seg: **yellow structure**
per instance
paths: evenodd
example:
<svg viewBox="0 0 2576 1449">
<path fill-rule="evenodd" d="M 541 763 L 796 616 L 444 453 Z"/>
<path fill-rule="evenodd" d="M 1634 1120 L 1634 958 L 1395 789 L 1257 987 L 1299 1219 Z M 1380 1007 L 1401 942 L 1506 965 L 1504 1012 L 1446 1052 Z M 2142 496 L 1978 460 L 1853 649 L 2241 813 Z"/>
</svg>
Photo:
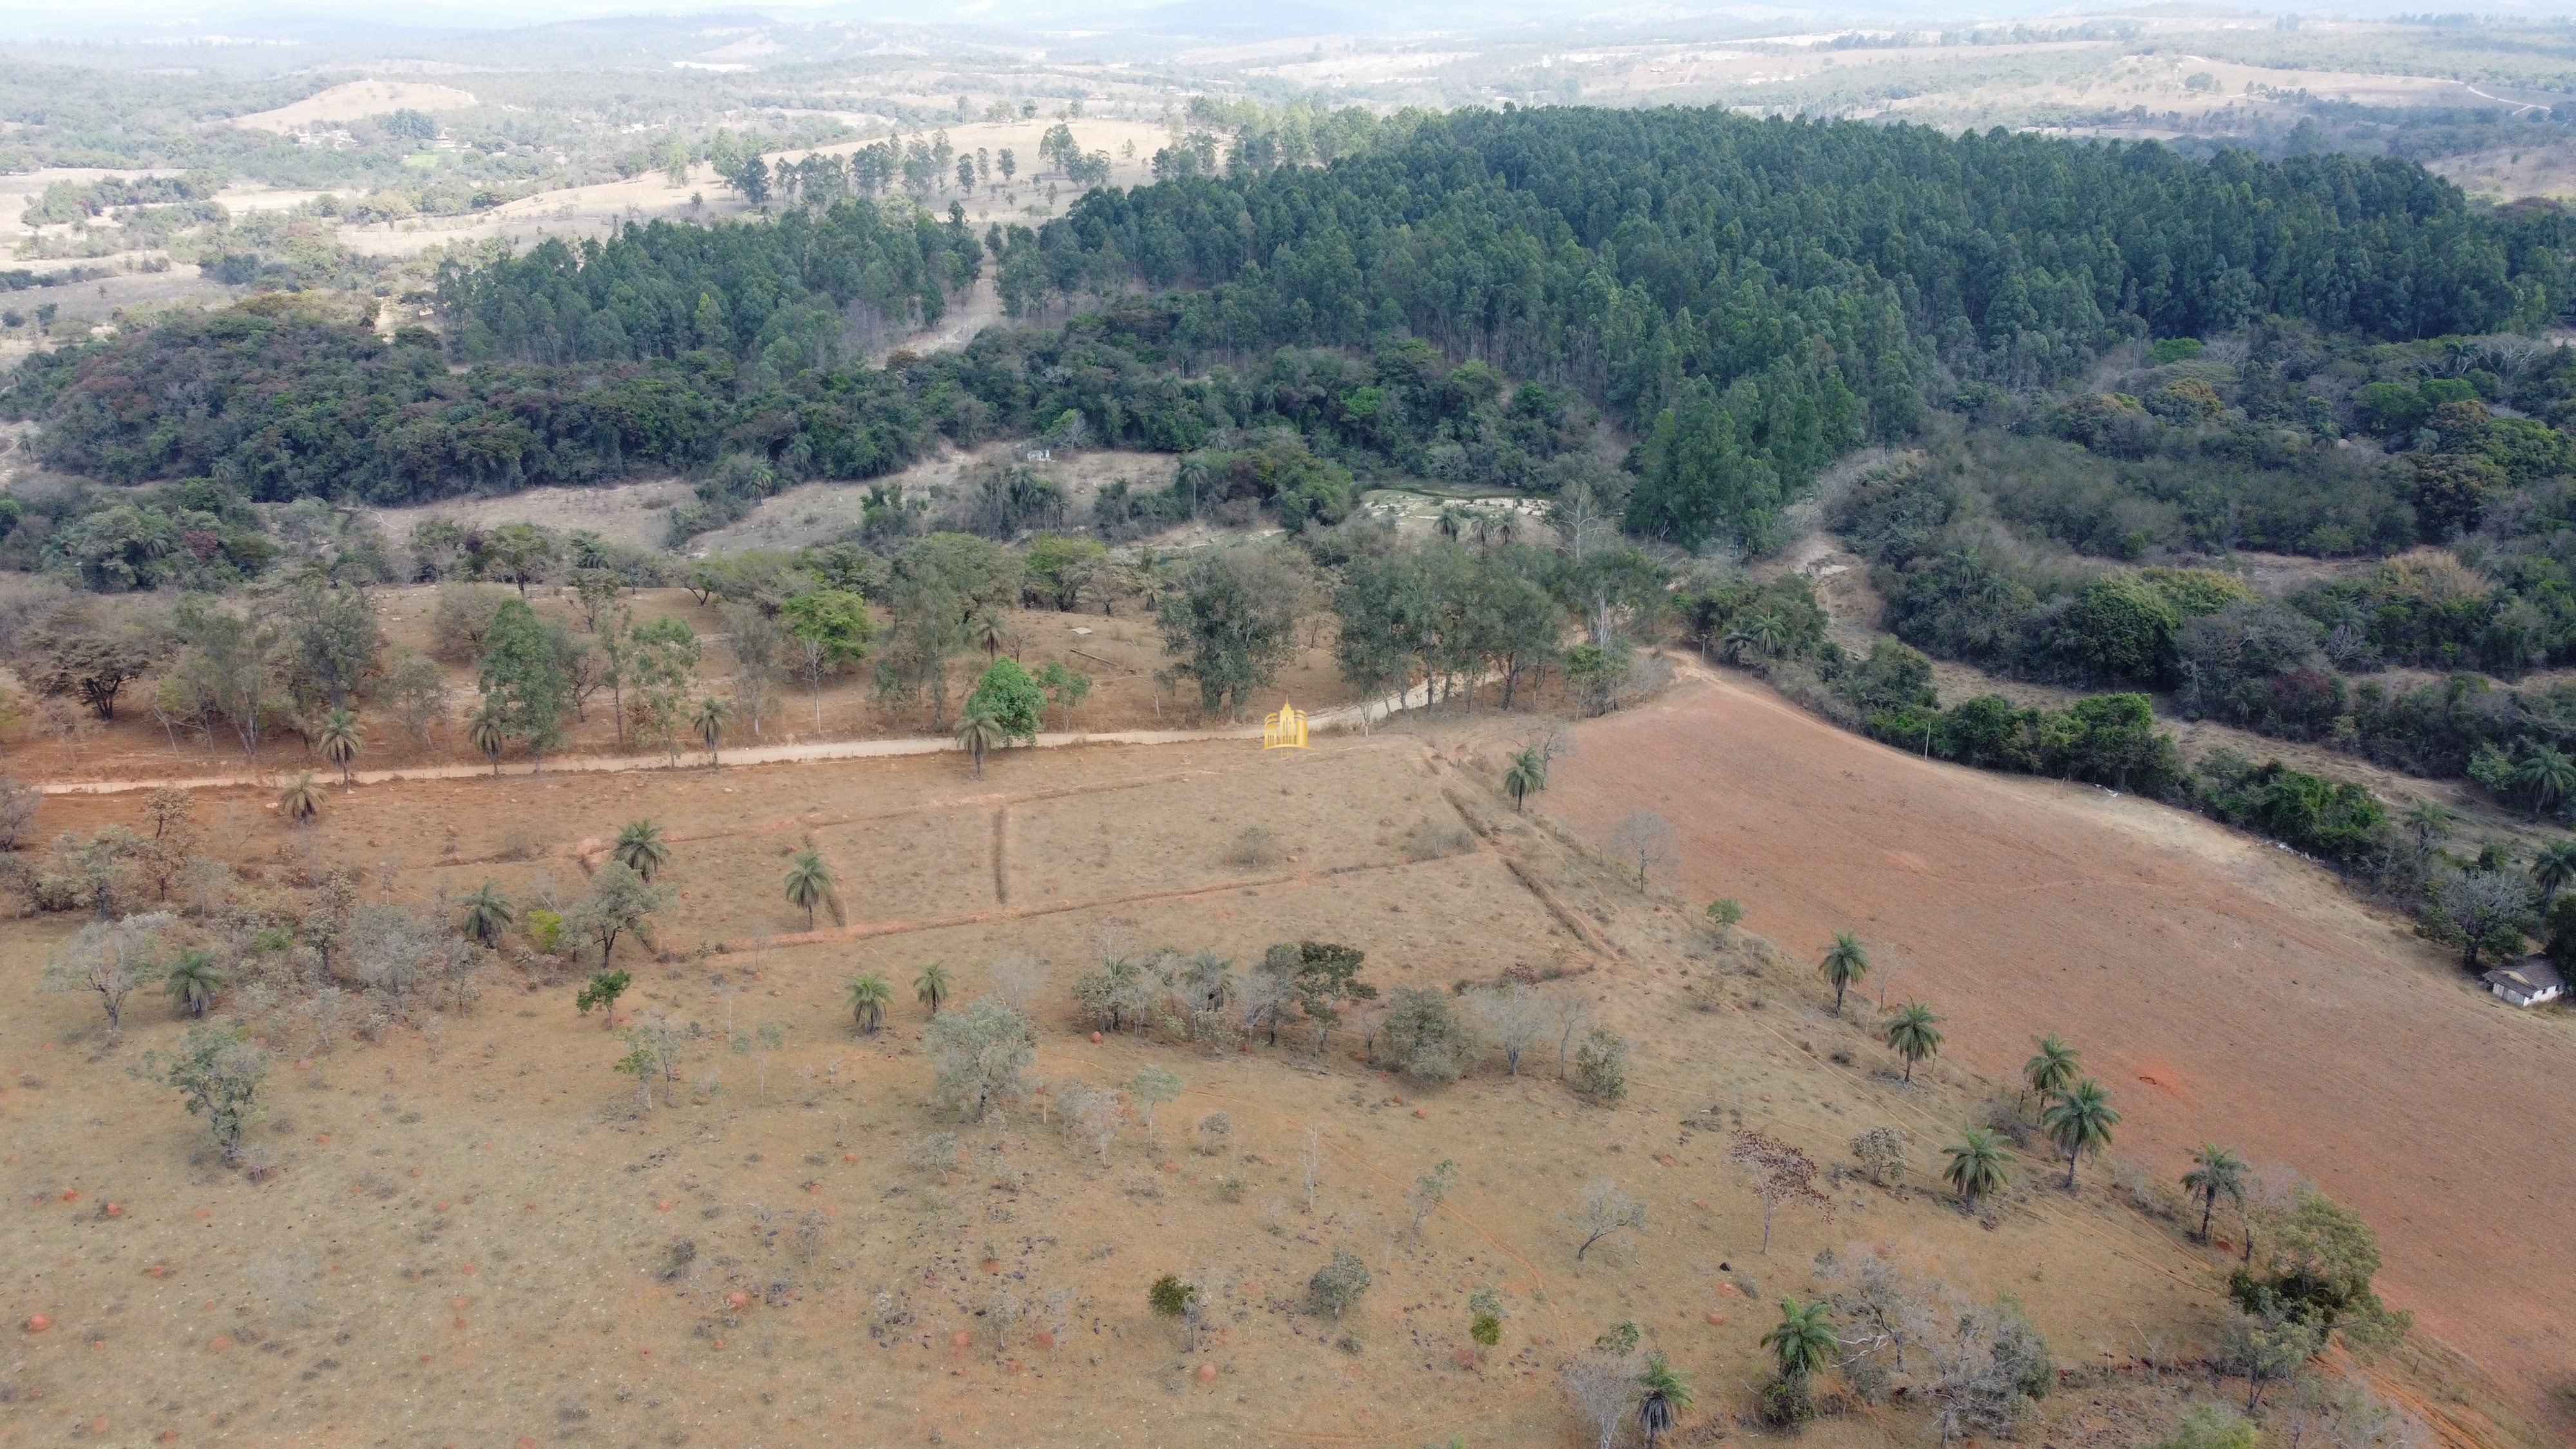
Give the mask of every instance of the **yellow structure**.
<svg viewBox="0 0 2576 1449">
<path fill-rule="evenodd" d="M 1296 709 L 1284 699 L 1280 712 L 1265 715 L 1263 725 L 1263 746 L 1265 750 L 1285 748 L 1304 749 L 1310 748 L 1308 741 L 1307 713 Z"/>
</svg>

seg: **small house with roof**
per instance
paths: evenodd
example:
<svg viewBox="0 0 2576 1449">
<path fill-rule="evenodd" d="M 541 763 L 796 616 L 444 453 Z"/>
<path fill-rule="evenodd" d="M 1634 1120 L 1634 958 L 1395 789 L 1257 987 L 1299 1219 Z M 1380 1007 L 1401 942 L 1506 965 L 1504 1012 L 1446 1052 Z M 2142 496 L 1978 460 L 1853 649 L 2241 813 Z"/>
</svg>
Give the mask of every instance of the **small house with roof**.
<svg viewBox="0 0 2576 1449">
<path fill-rule="evenodd" d="M 2545 956 L 2534 955 L 2517 962 L 2497 967 L 2484 973 L 2482 978 L 2494 994 L 2515 1006 L 2528 1007 L 2561 998 L 2566 993 L 2566 982 L 2560 970 Z"/>
</svg>

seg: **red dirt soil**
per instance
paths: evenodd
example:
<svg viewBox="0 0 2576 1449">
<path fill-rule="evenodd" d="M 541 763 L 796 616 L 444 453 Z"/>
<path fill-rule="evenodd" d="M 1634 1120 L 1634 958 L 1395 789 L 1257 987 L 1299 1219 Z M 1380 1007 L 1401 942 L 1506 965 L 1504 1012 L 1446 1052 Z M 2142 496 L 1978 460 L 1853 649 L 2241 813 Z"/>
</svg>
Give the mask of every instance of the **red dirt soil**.
<svg viewBox="0 0 2576 1449">
<path fill-rule="evenodd" d="M 2576 1356 L 2576 1266 L 2542 1247 L 2576 1235 L 2576 1160 L 2548 1140 L 2576 1115 L 2576 1036 L 2566 1015 L 2520 1013 L 2483 994 L 2450 957 L 2358 903 L 2331 875 L 2284 851 L 2180 811 L 2102 790 L 1929 762 L 1834 728 L 1737 675 L 1688 681 L 1651 705 L 1586 724 L 1543 800 L 1570 828 L 1597 842 L 1626 811 L 1656 810 L 1674 825 L 1682 856 L 1674 886 L 1695 901 L 1738 897 L 1748 924 L 1792 951 L 1819 952 L 1835 930 L 1855 930 L 1893 972 L 1886 999 L 1922 998 L 1943 1014 L 1948 1056 L 1999 1081 L 2013 1079 L 2035 1033 L 2066 1034 L 2125 1114 L 2116 1150 L 2172 1178 L 2202 1140 L 2230 1143 L 2267 1175 L 2286 1162 L 2365 1215 L 2383 1240 L 2382 1294 L 2476 1364 L 2521 1409 L 2566 1434 L 2565 1388 Z"/>
</svg>

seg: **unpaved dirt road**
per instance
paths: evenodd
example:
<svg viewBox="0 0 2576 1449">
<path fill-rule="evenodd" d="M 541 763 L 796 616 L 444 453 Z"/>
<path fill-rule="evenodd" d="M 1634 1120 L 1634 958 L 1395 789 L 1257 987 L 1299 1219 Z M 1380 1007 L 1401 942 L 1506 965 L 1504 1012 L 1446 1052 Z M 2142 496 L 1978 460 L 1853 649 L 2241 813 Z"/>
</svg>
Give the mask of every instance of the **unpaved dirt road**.
<svg viewBox="0 0 2576 1449">
<path fill-rule="evenodd" d="M 2200 1141 L 2230 1143 L 2261 1169 L 2287 1163 L 2366 1215 L 2384 1242 L 2383 1293 L 2417 1314 L 2418 1328 L 2465 1352 L 2534 1419 L 2567 1430 L 2558 1399 L 2576 1360 L 2576 1269 L 2545 1246 L 2576 1235 L 2576 1160 L 2554 1144 L 2553 1125 L 2576 1120 L 2576 1022 L 2506 1009 L 2400 923 L 2368 911 L 2330 875 L 2284 852 L 2181 811 L 2099 790 L 1928 762 L 1829 727 L 1741 675 L 1690 680 L 1651 705 L 1587 724 L 1542 802 L 1573 830 L 1596 842 L 1628 810 L 1660 811 L 1681 840 L 1677 887 L 1693 900 L 1740 898 L 1748 927 L 1814 959 L 1836 930 L 1855 930 L 1893 973 L 1886 1000 L 1920 997 L 1942 1014 L 1949 1056 L 1998 1080 L 2014 1077 L 2035 1033 L 2065 1033 L 2125 1113 L 2115 1151 L 2177 1178 Z"/>
</svg>

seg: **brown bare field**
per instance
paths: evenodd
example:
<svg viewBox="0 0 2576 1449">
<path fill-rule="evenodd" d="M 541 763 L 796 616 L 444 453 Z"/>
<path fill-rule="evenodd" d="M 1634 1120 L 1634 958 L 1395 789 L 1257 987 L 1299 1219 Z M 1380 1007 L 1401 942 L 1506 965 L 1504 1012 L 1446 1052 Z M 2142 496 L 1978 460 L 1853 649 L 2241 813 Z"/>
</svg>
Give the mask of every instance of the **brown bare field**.
<svg viewBox="0 0 2576 1449">
<path fill-rule="evenodd" d="M 359 866 L 365 895 L 434 910 L 488 878 L 521 901 L 578 890 L 601 841 L 641 814 L 667 826 L 679 899 L 647 949 L 619 947 L 637 981 L 620 1014 L 665 1013 L 706 1033 L 648 1112 L 612 1065 L 625 1046 L 571 1006 L 575 962 L 493 969 L 473 1010 L 321 1044 L 304 1022 L 220 1005 L 279 1053 L 266 1116 L 249 1139 L 283 1164 L 265 1183 L 223 1168 L 147 1065 L 183 1028 L 159 1000 L 137 1000 L 122 1045 L 108 1046 L 90 1000 L 35 991 L 37 966 L 69 920 L 0 923 L 0 1164 L 6 1167 L 0 1441 L 361 1442 L 1208 1444 L 1571 1444 L 1553 1366 L 1625 1319 L 1699 1384 L 1698 1425 L 1721 1425 L 1750 1405 L 1775 1298 L 1829 1290 L 1833 1258 L 1884 1251 L 1984 1299 L 2008 1290 L 2030 1310 L 2068 1373 L 2031 1440 L 2109 1448 L 2148 1438 L 2202 1378 L 2134 1372 L 2138 1353 L 2183 1363 L 2209 1351 L 2224 1264 L 2101 1191 L 2017 1190 L 1988 1230 L 1924 1187 L 1930 1149 L 1986 1087 L 1940 1060 L 1903 1088 L 1885 1052 L 1746 936 L 1724 947 L 1670 902 L 1628 891 L 1498 800 L 1464 737 L 1406 727 L 1291 754 L 1218 743 L 1003 754 L 979 783 L 954 758 L 388 785 L 332 794 L 317 826 L 288 828 L 254 791 L 205 791 L 197 811 L 215 850 L 255 875 L 242 888 L 282 909 L 326 865 Z M 1091 1036 L 1067 991 L 1105 917 L 1131 921 L 1136 941 L 1252 958 L 1280 939 L 1354 943 L 1380 987 L 1481 980 L 1523 963 L 1640 1045 L 1629 1102 L 1597 1107 L 1554 1080 L 1551 1042 L 1516 1081 L 1492 1064 L 1452 1088 L 1420 1088 L 1355 1063 L 1349 1027 L 1325 1051 Z M 1036 1004 L 1043 1094 L 981 1128 L 934 1110 L 910 979 L 939 958 L 973 997 L 993 957 L 1016 949 L 1057 963 Z M 1785 1207 L 1765 1256 L 1759 1207 L 1723 1156 L 1734 1126 L 1769 1129 L 1831 1163 L 1854 1133 L 1887 1122 L 1915 1133 L 1909 1186 L 1838 1180 L 1829 1213 Z M 1072 1082 L 1117 1083 L 1149 1064 L 1178 1073 L 1187 1091 L 1160 1111 L 1160 1150 L 1131 1116 L 1106 1158 L 1064 1139 L 1046 1106 Z M 1566 1213 L 1586 1180 L 1606 1174 L 1647 1203 L 1645 1230 L 1576 1261 Z M 778 891 L 787 853 L 811 844 L 839 870 L 848 921 L 810 931 Z M 1213 1332 L 1195 1354 L 1146 1308 L 1145 1285 L 1169 1271 L 1211 1287 Z M 1361 1256 L 1376 1281 L 1343 1323 L 1304 1310 L 1305 1279 L 1340 1246 Z M 1910 1414 L 1881 1408 L 1819 1423 L 1808 1438 L 1828 1448 L 1918 1441 Z M 902 993 L 883 1034 L 853 1030 L 841 984 L 857 971 L 883 972 Z M 132 795 L 48 801 L 43 832 L 133 822 Z M 1489 1285 L 1507 1295 L 1503 1343 L 1480 1354 L 1467 1340 L 1466 1296 Z M 1413 1179 L 1446 1158 L 1458 1183 L 1416 1238 L 1404 1200 Z M 954 1174 L 911 1166 L 910 1144 L 941 1129 L 960 1135 Z M 1310 1123 L 1328 1151 L 1312 1215 L 1296 1167 Z M 1276 831 L 1275 863 L 1225 863 L 1247 824 Z M 1218 1156 L 1195 1152 L 1193 1123 L 1223 1110 L 1236 1136 Z M 1714 1009 L 1681 1005 L 1696 972 Z M 1409 848 L 1427 822 L 1449 853 Z"/>
<path fill-rule="evenodd" d="M 2576 1231 L 2576 1162 L 2533 1144 L 2527 1125 L 2576 1112 L 2576 1019 L 2503 1007 L 2400 922 L 2362 907 L 2332 876 L 2283 851 L 2182 812 L 2100 790 L 1930 763 L 1832 728 L 1739 676 L 1693 680 L 1652 705 L 1586 725 L 1545 802 L 1577 832 L 1596 841 L 1624 811 L 1659 810 L 1681 835 L 1680 887 L 1691 899 L 1740 898 L 1749 924 L 1812 961 L 1835 930 L 1853 930 L 1875 947 L 1882 969 L 1865 994 L 1923 998 L 1943 1014 L 1956 1060 L 1986 1075 L 2009 1078 L 2042 1031 L 2068 1035 L 2126 1113 L 2119 1149 L 2174 1177 L 2197 1142 L 2231 1143 L 2257 1165 L 2289 1164 L 2365 1214 L 2383 1238 L 2389 1301 L 2416 1313 L 2420 1332 L 2464 1352 L 2521 1411 L 2565 1431 L 2574 1273 L 2530 1247 Z"/>
</svg>

